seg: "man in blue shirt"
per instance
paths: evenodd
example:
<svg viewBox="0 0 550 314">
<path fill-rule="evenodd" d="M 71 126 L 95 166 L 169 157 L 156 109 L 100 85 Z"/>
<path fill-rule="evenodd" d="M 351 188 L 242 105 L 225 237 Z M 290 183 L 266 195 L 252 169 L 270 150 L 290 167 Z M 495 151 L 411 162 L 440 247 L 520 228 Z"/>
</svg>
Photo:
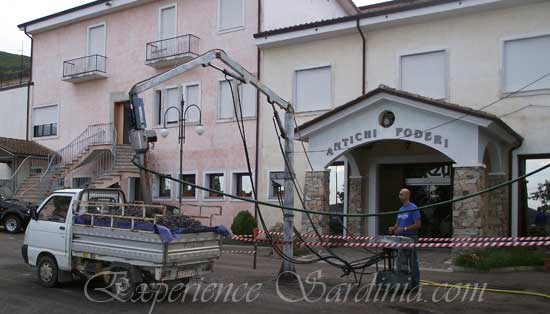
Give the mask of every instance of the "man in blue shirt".
<svg viewBox="0 0 550 314">
<path fill-rule="evenodd" d="M 413 238 L 416 242 L 418 238 L 417 233 L 421 226 L 421 216 L 419 211 L 407 211 L 418 207 L 415 204 L 410 202 L 410 191 L 407 189 L 402 189 L 399 193 L 399 199 L 403 205 L 399 208 L 399 212 L 397 216 L 397 220 L 395 225 L 388 228 L 389 234 Z M 402 271 L 409 272 L 411 276 L 411 289 L 419 285 L 419 266 L 416 248 L 409 249 L 398 249 L 398 261 L 397 270 L 401 272 Z"/>
</svg>

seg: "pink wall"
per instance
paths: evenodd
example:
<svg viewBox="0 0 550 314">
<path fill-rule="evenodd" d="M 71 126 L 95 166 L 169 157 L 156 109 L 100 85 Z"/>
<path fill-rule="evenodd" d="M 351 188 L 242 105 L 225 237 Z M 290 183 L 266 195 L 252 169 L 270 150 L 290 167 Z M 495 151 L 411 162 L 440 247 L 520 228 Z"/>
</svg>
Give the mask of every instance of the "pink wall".
<svg viewBox="0 0 550 314">
<path fill-rule="evenodd" d="M 158 25 L 159 7 L 177 2 L 178 36 L 189 33 L 200 37 L 199 52 L 202 53 L 215 48 L 223 49 L 251 72 L 256 73 L 257 51 L 252 35 L 257 31 L 257 1 L 246 1 L 245 29 L 221 34 L 217 33 L 217 0 L 177 0 L 171 1 L 159 1 L 66 26 L 34 35 L 34 59 L 33 78 L 35 83 L 32 99 L 33 106 L 60 104 L 59 137 L 51 139 L 34 139 L 42 144 L 55 149 L 64 146 L 77 136 L 90 124 L 113 122 L 112 94 L 126 95 L 134 83 L 161 72 L 145 65 L 145 50 L 147 42 L 158 40 Z M 204 171 L 224 170 L 226 174 L 226 191 L 231 187 L 231 170 L 246 170 L 243 149 L 235 122 L 217 122 L 218 81 L 224 77 L 216 71 L 200 68 L 167 82 L 164 86 L 180 85 L 189 82 L 201 82 L 201 104 L 203 112 L 203 121 L 206 131 L 202 137 L 195 136 L 193 125 L 187 131 L 187 141 L 184 148 L 184 171 L 196 171 L 198 183 L 202 184 Z M 63 61 L 86 56 L 86 27 L 106 22 L 106 49 L 108 78 L 76 84 L 61 81 Z M 171 135 L 166 139 L 161 138 L 149 155 L 150 165 L 157 170 L 174 174 L 178 171 L 178 158 L 177 129 L 171 129 Z M 216 219 L 213 223 L 229 225 L 237 210 L 253 208 L 249 204 L 227 200 L 222 202 L 203 202 L 209 205 L 223 205 L 225 217 Z M 153 117 L 154 93 L 149 91 L 142 94 L 147 108 L 148 128 L 154 127 Z M 251 156 L 254 164 L 255 122 L 254 118 L 245 122 Z M 202 202 L 202 196 L 200 192 L 197 203 Z"/>
</svg>

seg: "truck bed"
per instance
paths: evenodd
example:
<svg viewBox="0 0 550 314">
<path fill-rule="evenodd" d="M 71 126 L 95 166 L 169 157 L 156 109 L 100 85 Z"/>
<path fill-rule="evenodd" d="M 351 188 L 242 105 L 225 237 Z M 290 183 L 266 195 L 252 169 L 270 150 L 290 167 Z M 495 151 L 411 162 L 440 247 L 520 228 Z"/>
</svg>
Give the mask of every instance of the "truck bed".
<svg viewBox="0 0 550 314">
<path fill-rule="evenodd" d="M 166 267 L 179 265 L 204 263 L 221 257 L 221 236 L 214 232 L 209 232 L 182 234 L 175 240 L 168 243 L 163 243 L 158 234 L 153 233 L 110 228 L 86 226 L 74 224 L 72 228 L 73 238 L 71 242 L 71 251 L 73 256 L 109 261 L 123 261 L 136 265 L 158 267 Z"/>
</svg>

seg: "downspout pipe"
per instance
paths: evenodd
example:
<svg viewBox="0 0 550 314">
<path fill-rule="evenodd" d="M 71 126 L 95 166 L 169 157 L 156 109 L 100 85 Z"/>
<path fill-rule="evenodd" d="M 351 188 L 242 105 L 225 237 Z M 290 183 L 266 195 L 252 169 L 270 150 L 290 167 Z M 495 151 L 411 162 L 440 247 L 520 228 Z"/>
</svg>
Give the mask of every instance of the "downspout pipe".
<svg viewBox="0 0 550 314">
<path fill-rule="evenodd" d="M 360 25 L 360 19 L 359 17 L 356 21 L 356 23 L 357 29 L 362 39 L 362 82 L 361 95 L 365 95 L 366 93 L 366 38 Z"/>
<path fill-rule="evenodd" d="M 26 140 L 29 140 L 29 126 L 30 118 L 29 120 L 30 107 L 30 103 L 31 89 L 33 77 L 33 37 L 27 32 L 26 25 L 23 30 L 25 34 L 31 41 L 31 47 L 30 62 L 29 67 L 30 65 L 29 81 L 27 85 L 27 100 L 26 121 L 26 134 L 25 136 Z"/>
</svg>

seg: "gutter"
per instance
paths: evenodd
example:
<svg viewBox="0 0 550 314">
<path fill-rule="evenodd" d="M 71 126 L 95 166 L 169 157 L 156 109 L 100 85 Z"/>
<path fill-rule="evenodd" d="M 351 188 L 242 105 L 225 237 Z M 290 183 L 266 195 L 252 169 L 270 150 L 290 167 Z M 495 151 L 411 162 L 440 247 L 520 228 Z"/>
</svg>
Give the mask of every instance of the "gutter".
<svg viewBox="0 0 550 314">
<path fill-rule="evenodd" d="M 362 82 L 361 95 L 365 95 L 366 91 L 366 38 L 360 25 L 360 19 L 359 17 L 356 21 L 356 25 L 359 33 L 362 39 Z"/>
<path fill-rule="evenodd" d="M 28 33 L 27 32 L 27 27 L 25 26 L 23 30 L 26 36 L 30 38 L 31 42 L 31 48 L 29 76 L 29 83 L 27 87 L 27 95 L 26 126 L 26 140 L 29 140 L 29 126 L 30 118 L 29 120 L 30 107 L 30 103 L 31 89 L 33 77 L 33 37 Z"/>
<path fill-rule="evenodd" d="M 259 128 L 260 124 L 260 91 L 256 89 L 256 116 L 255 137 L 255 170 L 254 177 L 256 196 L 255 194 L 255 199 L 258 200 L 258 192 L 259 186 L 258 182 L 259 178 L 259 160 L 260 130 Z M 258 0 L 257 21 L 257 31 L 261 33 L 262 13 L 262 0 Z M 260 47 L 257 47 L 257 79 L 260 80 L 261 78 L 261 51 Z M 254 245 L 253 265 L 253 269 L 257 269 L 257 254 L 258 248 L 256 242 Z M 258 204 L 254 208 L 254 219 L 258 225 Z"/>
</svg>

